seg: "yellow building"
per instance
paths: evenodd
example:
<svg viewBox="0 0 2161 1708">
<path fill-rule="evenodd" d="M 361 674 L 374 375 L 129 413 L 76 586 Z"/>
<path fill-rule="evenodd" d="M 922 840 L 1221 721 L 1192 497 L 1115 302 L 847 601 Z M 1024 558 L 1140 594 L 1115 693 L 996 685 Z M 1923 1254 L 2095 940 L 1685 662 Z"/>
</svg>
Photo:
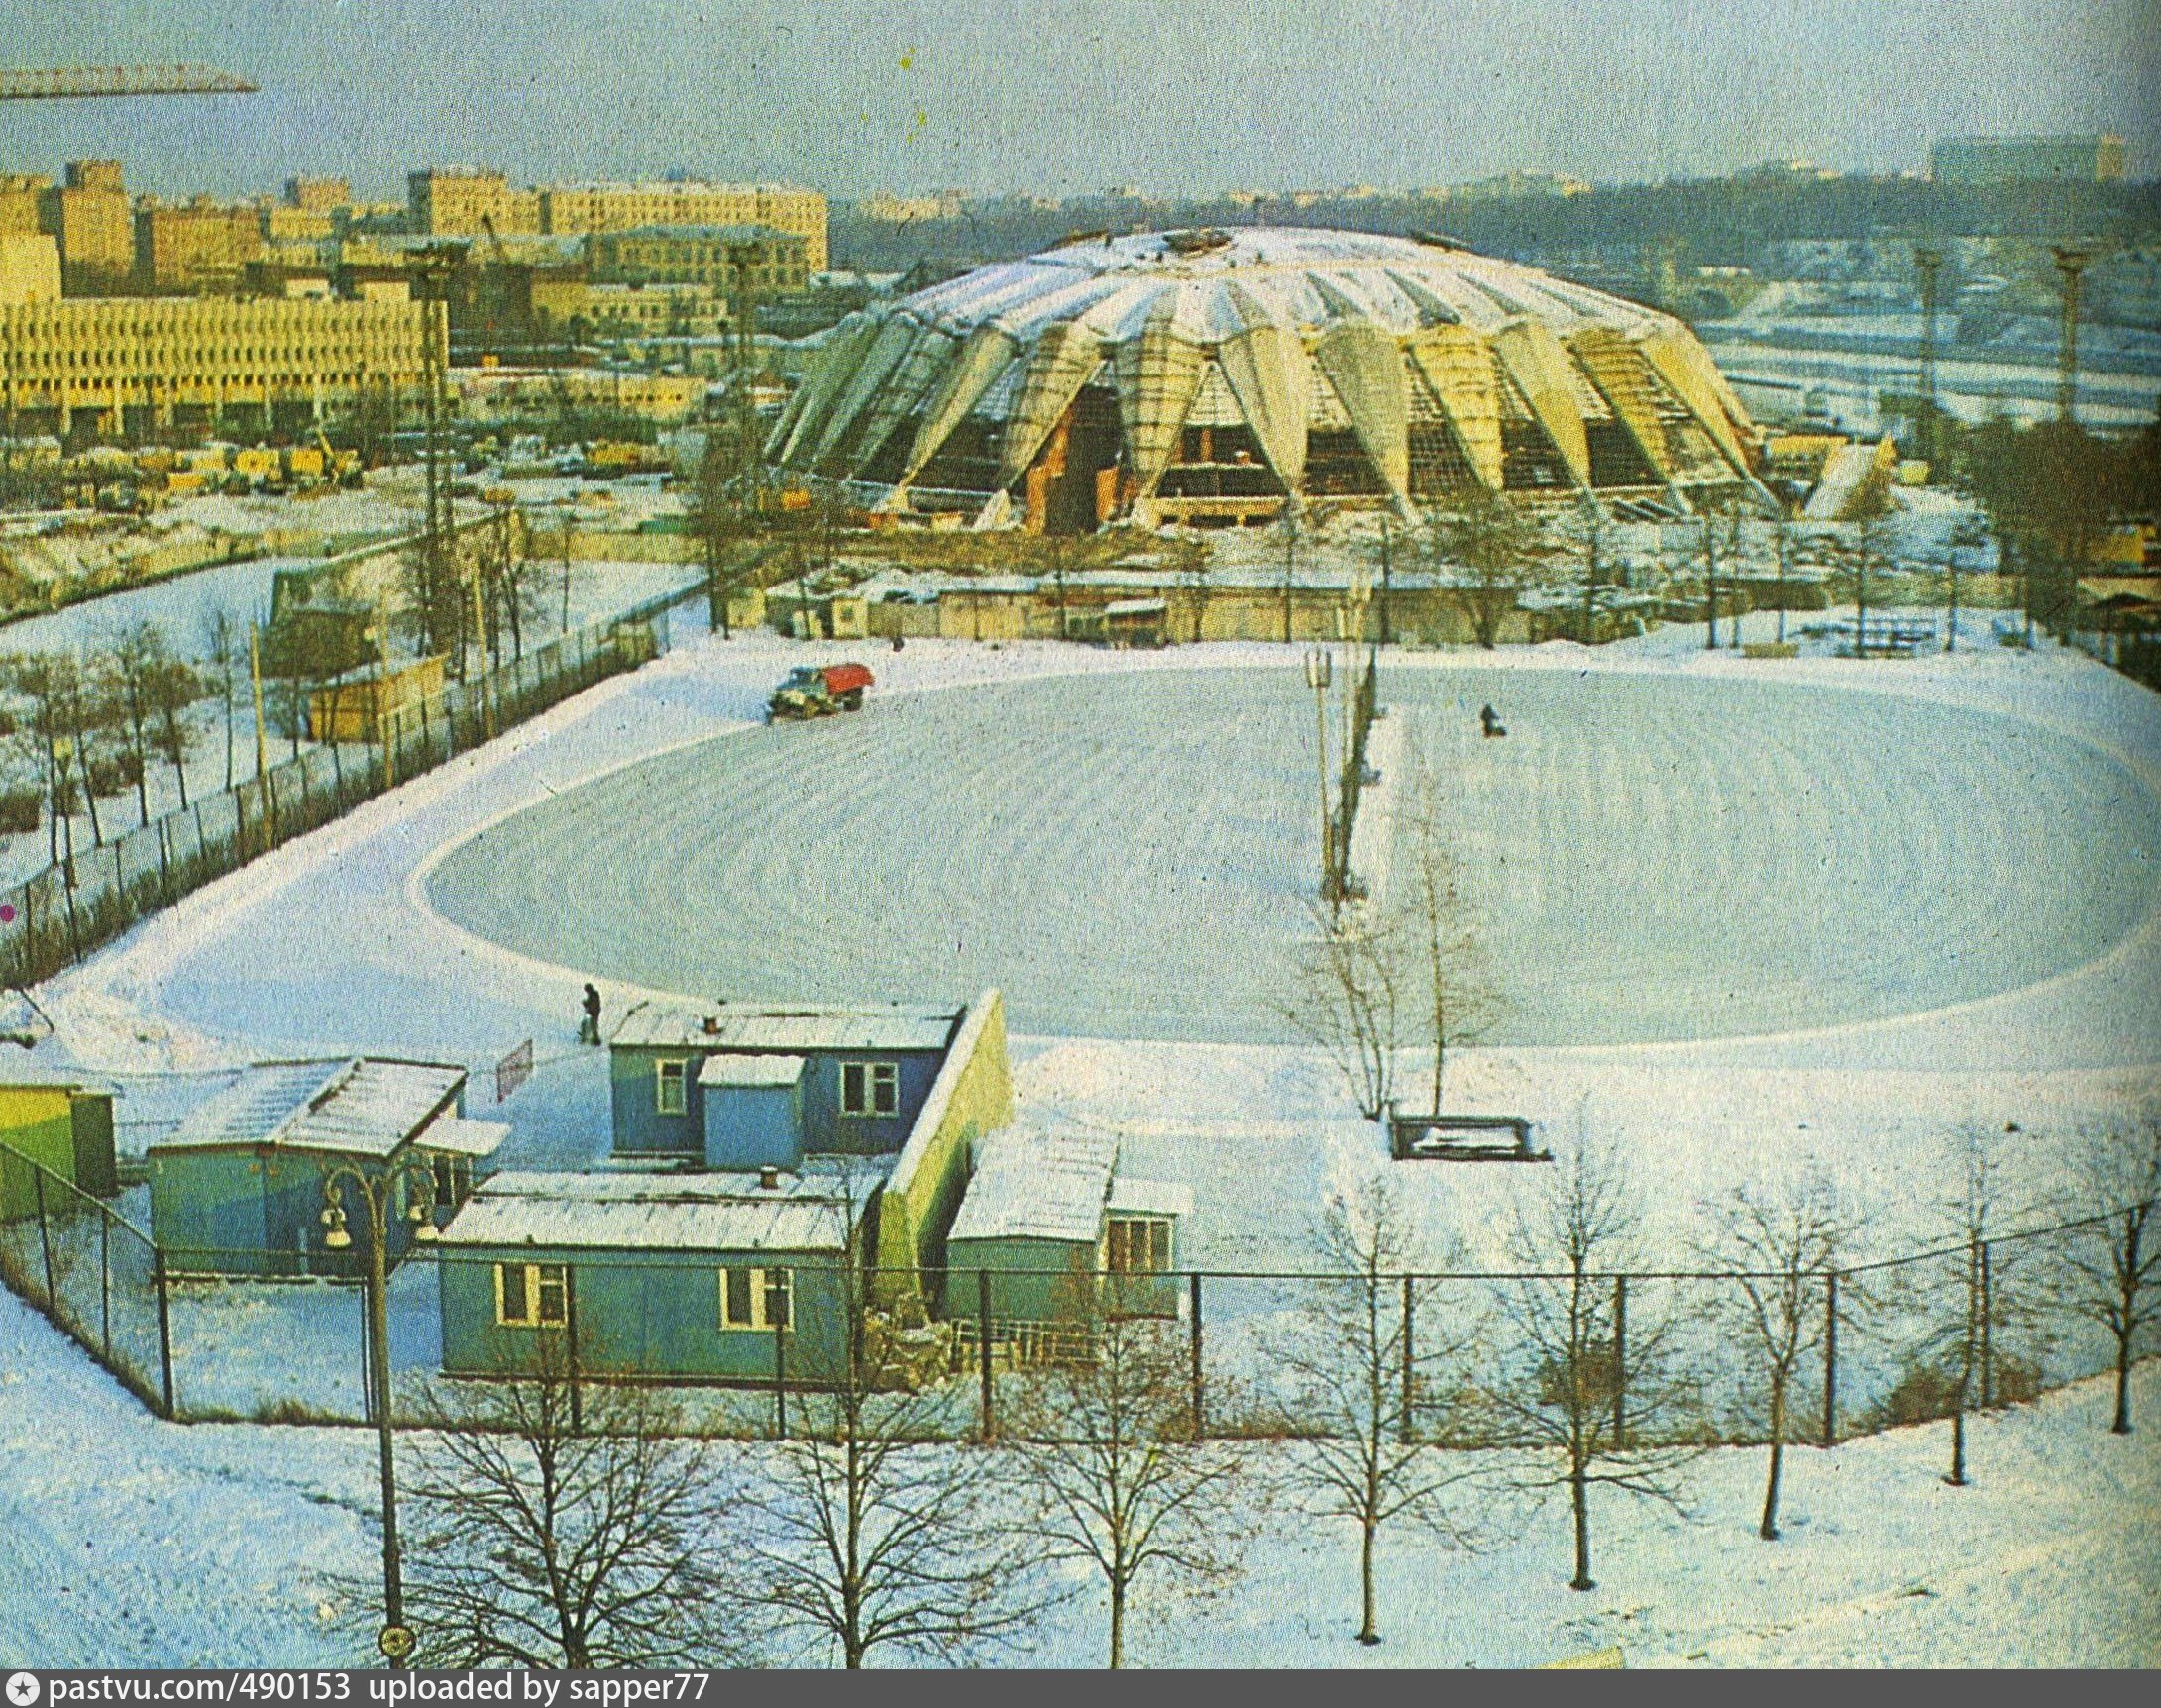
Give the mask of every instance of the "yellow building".
<svg viewBox="0 0 2161 1708">
<path fill-rule="evenodd" d="M 501 172 L 472 167 L 428 168 L 408 174 L 408 218 L 415 233 L 440 236 L 480 236 L 491 224 L 497 235 L 532 234 L 541 231 L 541 199 L 535 191 L 514 189 Z"/>
<path fill-rule="evenodd" d="M 89 1193 L 107 1197 L 117 1191 L 114 1143 L 113 1099 L 110 1090 L 63 1082 L 0 1085 L 0 1144 Z M 24 1204 L 0 1196 L 0 1221 L 35 1212 L 35 1192 L 23 1191 Z M 10 1170 L 9 1187 L 15 1189 L 27 1186 Z"/>
<path fill-rule="evenodd" d="M 0 227 L 0 307 L 13 307 L 59 300 L 60 292 L 60 268 L 57 245 L 49 234 L 13 232 Z"/>
<path fill-rule="evenodd" d="M 15 418 L 45 414 L 63 437 L 72 431 L 79 411 L 98 415 L 102 431 L 120 434 L 130 409 L 154 429 L 170 426 L 180 416 L 214 425 L 236 411 L 256 422 L 320 418 L 326 406 L 347 403 L 367 389 L 412 387 L 423 378 L 427 340 L 434 337 L 439 361 L 448 344 L 442 304 L 204 298 L 107 298 L 40 303 L 0 310 L 0 387 Z"/>
<path fill-rule="evenodd" d="M 75 297 L 106 294 L 124 288 L 134 268 L 135 239 L 132 209 L 122 184 L 120 163 L 112 160 L 79 160 L 66 164 L 63 185 L 44 191 L 41 203 L 41 226 L 57 241 L 64 292 Z"/>
<path fill-rule="evenodd" d="M 135 275 L 138 288 L 160 293 L 236 289 L 247 267 L 265 256 L 262 210 L 248 204 L 221 204 L 201 197 L 179 206 L 145 206 L 135 214 Z"/>
<path fill-rule="evenodd" d="M 301 175 L 288 178 L 284 186 L 284 205 L 292 209 L 326 215 L 354 204 L 348 179 L 341 177 L 322 177 Z"/>
<path fill-rule="evenodd" d="M 827 202 L 822 193 L 794 186 L 671 182 L 564 184 L 539 188 L 542 229 L 557 236 L 627 231 L 643 227 L 766 226 L 804 239 L 808 269 L 821 272 L 827 266 Z"/>
<path fill-rule="evenodd" d="M 0 235 L 25 235 L 39 233 L 44 229 L 41 222 L 44 198 L 53 187 L 50 178 L 39 174 L 0 174 Z"/>
<path fill-rule="evenodd" d="M 810 269 L 808 241 L 799 234 L 755 225 L 747 226 L 654 226 L 589 234 L 584 245 L 590 276 L 600 282 L 660 284 L 702 284 L 723 289 L 739 283 L 762 295 L 798 291 L 806 287 Z"/>
</svg>

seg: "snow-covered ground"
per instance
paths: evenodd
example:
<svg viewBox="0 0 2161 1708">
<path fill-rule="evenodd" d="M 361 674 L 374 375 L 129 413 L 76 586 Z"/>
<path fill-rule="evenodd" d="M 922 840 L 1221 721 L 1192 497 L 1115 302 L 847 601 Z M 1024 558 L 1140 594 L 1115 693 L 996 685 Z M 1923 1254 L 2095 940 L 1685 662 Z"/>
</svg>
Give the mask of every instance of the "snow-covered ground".
<svg viewBox="0 0 2161 1708">
<path fill-rule="evenodd" d="M 2145 1434 L 2108 1436 L 2107 1383 L 2088 1383 L 1972 1423 L 1972 1486 L 1946 1487 L 1947 1427 L 1938 1424 L 1788 1455 L 1783 1541 L 1768 1546 L 1754 1537 L 1763 1454 L 1717 1450 L 1684 1473 L 1681 1512 L 1594 1495 L 1594 1592 L 1569 1592 L 1566 1509 L 1528 1509 L 1498 1497 L 1483 1506 L 1481 1552 L 1452 1552 L 1407 1528 L 1382 1533 L 1379 1648 L 1355 1643 L 1356 1533 L 1243 1494 L 1235 1518 L 1253 1533 L 1244 1573 L 1222 1599 L 1200 1606 L 1162 1597 L 1128 1642 L 1138 1664 L 1302 1665 L 1526 1665 L 1619 1645 L 1629 1665 L 2161 1665 L 2161 1456 L 2152 1451 L 2161 1368 L 2147 1363 L 2134 1385 Z M 374 1437 L 359 1430 L 156 1423 L 19 1300 L 0 1291 L 0 1530 L 9 1549 L 0 1578 L 0 1656 L 31 1666 L 314 1666 L 359 1659 L 341 1582 L 366 1581 L 376 1568 Z M 1041 1664 L 1100 1664 L 1103 1615 L 1098 1587 L 1078 1572 L 1015 1658 Z M 720 1445 L 754 1469 L 762 1446 Z"/>
<path fill-rule="evenodd" d="M 539 1071 L 507 1104 L 509 1166 L 581 1165 L 606 1148 L 605 1067 L 574 1042 L 579 984 L 595 971 L 613 1013 L 648 980 L 741 995 L 749 958 L 643 963 L 603 935 L 576 938 L 588 966 L 548 961 L 549 932 L 669 915 L 693 941 L 758 947 L 730 918 L 757 903 L 810 907 L 836 941 L 800 944 L 801 968 L 882 967 L 929 923 L 1052 904 L 1070 938 L 1053 951 L 1013 943 L 918 994 L 966 997 L 979 978 L 1025 993 L 1049 990 L 1136 932 L 1190 930 L 1192 911 L 1257 942 L 1259 926 L 1191 887 L 1186 870 L 1240 874 L 1229 835 L 1248 838 L 1244 882 L 1263 889 L 1310 859 L 1310 730 L 1289 694 L 1275 758 L 1211 778 L 1258 681 L 1284 676 L 1277 647 L 1177 648 L 1160 655 L 916 642 L 893 654 L 757 637 L 700 641 L 596 689 L 181 903 L 40 993 L 59 1028 L 35 1056 L 121 1075 L 122 1121 L 155 1123 L 247 1058 L 370 1049 L 488 1064 L 530 1036 Z M 1981 648 L 1923 661 L 1743 660 L 1680 626 L 1611 648 L 1390 657 L 1382 669 L 1403 740 L 1423 723 L 1486 825 L 1525 824 L 1516 930 L 1586 911 L 1565 864 L 1599 795 L 1553 806 L 1559 740 L 1649 819 L 1602 818 L 1623 893 L 1701 901 L 1700 950 L 1744 975 L 1756 947 L 1847 946 L 1858 909 L 1869 912 L 1847 1017 L 1812 1013 L 1806 968 L 1787 997 L 1737 987 L 1735 1024 L 1712 990 L 1699 1026 L 1535 1034 L 1452 1058 L 1451 1106 L 1529 1115 L 1562 1139 L 1586 1131 L 1627 1153 L 1653 1254 L 1693 1252 L 1699 1205 L 1738 1185 L 1819 1170 L 1838 1186 L 1880 1254 L 1935 1239 L 1947 1146 L 1964 1130 L 2005 1131 L 2006 1208 L 2036 1215 L 2065 1200 L 2064 1142 L 2132 1116 L 2161 1092 L 2161 942 L 2150 820 L 2161 785 L 2161 699 L 2075 654 Z M 2151 1657 L 2151 1628 L 2122 1612 L 2156 1569 L 2096 1489 L 2154 1505 L 2151 1451 L 2053 1424 L 2101 1404 L 2086 1392 L 2052 1399 L 2030 1417 L 2031 1488 L 1978 1531 L 1935 1507 L 1925 1430 L 1802 1460 L 1910 1468 L 1914 1486 L 1813 1509 L 1793 1548 L 1758 1554 L 1745 1527 L 1754 1455 L 1723 1459 L 1723 1520 L 1670 1533 L 1667 1519 L 1615 1513 L 1611 1588 L 1587 1599 L 1561 1591 L 1561 1520 L 1545 1514 L 1514 1552 L 1403 1571 L 1385 1659 L 1536 1659 L 1616 1639 L 1671 1657 L 1981 1657 L 1951 1638 L 1969 1616 L 2005 1658 Z M 1185 1259 L 1207 1267 L 1311 1267 L 1310 1219 L 1328 1183 L 1390 1166 L 1324 1064 L 1281 1043 L 1072 1023 L 1016 1038 L 1016 1084 L 1025 1120 L 1115 1128 L 1135 1171 L 1196 1186 Z M 183 1396 L 240 1415 L 295 1395 L 350 1414 L 359 1357 L 349 1291 L 305 1288 L 190 1292 L 177 1314 Z M 1152 1651 L 1154 1657 L 1360 1659 L 1340 1622 L 1349 1592 L 1304 1526 L 1286 1528 L 1257 1582 L 1278 1598 Z M 183 1441 L 170 1474 L 278 1479 L 291 1454 L 323 1454 L 348 1555 L 362 1449 L 346 1436 L 158 1428 L 71 1353 L 54 1405 L 120 1407 L 142 1443 Z M 1545 1170 L 1395 1168 L 1470 1261 L 1491 1260 L 1512 1211 Z M 755 725 L 764 694 L 791 663 L 853 653 L 873 658 L 882 687 L 862 718 L 776 732 Z M 493 942 L 448 917 L 447 882 L 504 833 L 556 815 L 570 864 L 494 862 Z M 839 757 L 884 730 L 938 731 L 964 790 L 917 772 L 925 801 Z M 843 831 L 856 820 L 916 854 L 867 878 L 804 856 L 805 803 Z M 0 1502 L 65 1534 L 77 1480 L 51 1497 L 20 1459 L 0 1475 Z M 429 1305 L 415 1270 L 394 1337 L 402 1369 L 426 1368 Z M 716 865 L 708 784 L 763 777 Z M 1056 747 L 1089 774 L 1089 797 L 1032 750 L 1044 703 L 1078 710 Z M 1463 739 L 1466 709 L 1498 694 L 1519 731 L 1490 753 Z M 1098 867 L 1118 860 L 1158 888 L 1149 916 L 1120 912 Z M 306 1657 L 330 1643 L 297 1590 L 275 1654 Z M 1433 1575 L 1477 1578 L 1476 1619 L 1433 1616 Z M 1123 713 L 1224 695 L 1211 727 Z M 1682 1558 L 1734 1578 L 1722 1601 L 1680 1593 Z M 1571 731 L 1573 710 L 1630 707 L 1599 745 Z M 1234 1357 L 1240 1295 L 1219 1288 L 1209 1310 Z M 1688 920 L 1620 921 L 1648 949 Z M 1050 1652 L 1088 1660 L 1094 1638 L 1079 1628 Z M 1163 777 L 1191 778 L 1209 805 L 1197 815 Z M 33 1393 L 54 1383 L 47 1357 L 22 1366 Z M 1801 919 L 1779 911 L 1783 884 L 1810 900 Z M 1784 795 L 1745 769 L 1774 754 Z M 2077 1539 L 2062 1556 L 2034 1550 L 2059 1530 Z M 1688 718 L 1641 697 L 1665 686 Z"/>
</svg>

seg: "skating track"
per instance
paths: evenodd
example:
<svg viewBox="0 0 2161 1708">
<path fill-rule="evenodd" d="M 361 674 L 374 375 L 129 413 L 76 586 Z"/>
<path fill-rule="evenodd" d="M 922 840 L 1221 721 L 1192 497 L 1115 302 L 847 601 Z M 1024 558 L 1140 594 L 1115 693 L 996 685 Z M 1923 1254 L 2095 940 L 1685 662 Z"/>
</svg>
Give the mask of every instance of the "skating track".
<svg viewBox="0 0 2161 1708">
<path fill-rule="evenodd" d="M 429 878 L 430 905 L 465 929 L 538 959 L 650 986 L 758 1000 L 946 999 L 997 983 L 1026 1034 L 1274 1042 L 1317 842 L 1312 700 L 1292 671 L 1203 669 L 1045 679 L 878 698 L 861 716 L 734 732 L 637 764 L 516 813 L 454 849 Z M 1777 1032 L 1904 1014 L 2014 989 L 2089 962 L 2128 935 L 2161 896 L 2161 805 L 2123 767 L 2082 744 L 2021 720 L 1866 691 L 1618 673 L 1408 667 L 1387 674 L 1384 700 L 1435 762 L 1448 831 L 1503 1007 L 1488 1042 L 1531 1045 L 1624 1043 Z M 1489 700 L 1506 716 L 1508 740 L 1479 741 L 1474 713 Z"/>
</svg>

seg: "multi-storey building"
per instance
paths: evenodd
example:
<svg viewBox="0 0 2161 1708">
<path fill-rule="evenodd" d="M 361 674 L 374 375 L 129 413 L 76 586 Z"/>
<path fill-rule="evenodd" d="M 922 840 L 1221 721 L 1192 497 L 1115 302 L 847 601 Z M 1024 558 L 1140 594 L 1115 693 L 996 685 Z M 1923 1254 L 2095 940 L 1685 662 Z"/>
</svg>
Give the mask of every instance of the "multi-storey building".
<svg viewBox="0 0 2161 1708">
<path fill-rule="evenodd" d="M 72 296 L 101 296 L 125 289 L 134 267 L 135 240 L 131 207 L 123 186 L 120 163 L 113 160 L 78 160 L 66 164 L 62 185 L 42 192 L 41 226 L 57 241 L 64 292 Z"/>
<path fill-rule="evenodd" d="M 58 300 L 60 294 L 60 272 L 56 243 L 48 233 L 0 230 L 0 308 Z"/>
<path fill-rule="evenodd" d="M 237 287 L 248 265 L 263 258 L 265 247 L 262 210 L 250 204 L 218 204 L 205 197 L 177 206 L 144 205 L 135 214 L 135 276 L 138 289 L 160 294 L 230 290 Z"/>
<path fill-rule="evenodd" d="M 790 186 L 725 184 L 691 181 L 544 185 L 540 190 L 542 229 L 558 235 L 623 232 L 648 227 L 765 226 L 803 239 L 809 270 L 823 271 L 827 264 L 827 203 L 820 192 Z"/>
<path fill-rule="evenodd" d="M 1931 177 L 1940 184 L 1979 185 L 2025 182 L 2118 183 L 2124 176 L 2124 142 L 2120 136 L 2099 135 L 1973 137 L 1951 139 L 1937 143 L 1931 151 Z"/>
<path fill-rule="evenodd" d="M 284 184 L 284 205 L 297 210 L 326 215 L 354 205 L 349 180 L 342 177 L 300 176 L 289 177 Z"/>
<path fill-rule="evenodd" d="M 709 226 L 662 226 L 593 233 L 585 239 L 585 258 L 591 277 L 597 282 L 635 284 L 700 284 L 723 290 L 740 286 L 758 294 L 790 293 L 806 288 L 811 270 L 807 238 L 763 225 Z"/>
<path fill-rule="evenodd" d="M 117 436 L 134 427 L 162 430 L 177 424 L 266 426 L 311 420 L 366 393 L 413 387 L 427 373 L 429 340 L 444 361 L 448 336 L 441 304 L 406 302 L 130 297 L 49 302 L 0 309 L 0 397 L 19 431 L 53 430 L 69 437 L 85 412 L 95 416 L 99 430 Z"/>
<path fill-rule="evenodd" d="M 415 234 L 438 236 L 480 236 L 490 227 L 499 235 L 536 233 L 541 230 L 541 198 L 535 191 L 514 189 L 501 172 L 472 167 L 428 168 L 408 174 L 408 221 Z"/>
<path fill-rule="evenodd" d="M 42 232 L 42 209 L 44 198 L 53 187 L 50 177 L 38 174 L 0 174 L 0 235 L 18 235 Z"/>
</svg>

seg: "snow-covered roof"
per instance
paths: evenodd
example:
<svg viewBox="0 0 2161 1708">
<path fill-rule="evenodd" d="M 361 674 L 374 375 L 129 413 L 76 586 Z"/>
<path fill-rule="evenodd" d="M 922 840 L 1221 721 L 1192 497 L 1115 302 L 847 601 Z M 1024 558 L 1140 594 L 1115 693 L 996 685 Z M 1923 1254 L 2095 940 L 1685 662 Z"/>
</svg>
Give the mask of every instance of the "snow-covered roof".
<svg viewBox="0 0 2161 1708">
<path fill-rule="evenodd" d="M 722 1002 L 697 1006 L 644 1002 L 632 1006 L 615 1028 L 611 1041 L 618 1046 L 770 1054 L 874 1050 L 917 1051 L 944 1049 L 963 1011 L 915 1009 L 898 1005 L 852 1008 L 811 1006 L 768 1007 Z"/>
<path fill-rule="evenodd" d="M 706 1087 L 749 1088 L 792 1088 L 801 1081 L 806 1067 L 806 1057 L 789 1054 L 716 1054 L 705 1059 L 698 1076 L 699 1085 Z"/>
<path fill-rule="evenodd" d="M 452 1115 L 439 1116 L 422 1130 L 415 1141 L 424 1148 L 480 1158 L 492 1155 L 508 1136 L 511 1129 L 507 1123 L 475 1121 Z"/>
<path fill-rule="evenodd" d="M 849 1223 L 845 1193 L 831 1176 L 782 1173 L 777 1188 L 761 1189 L 757 1174 L 600 1174 L 539 1172 L 498 1174 L 478 1188 L 439 1236 L 443 1246 L 531 1246 L 590 1249 L 715 1252 L 742 1251 L 839 1252 L 845 1249 Z"/>
<path fill-rule="evenodd" d="M 231 1086 L 190 1113 L 173 1132 L 152 1141 L 150 1148 L 164 1150 L 261 1144 L 348 1155 L 386 1157 L 408 1141 L 433 1142 L 422 1130 L 450 1114 L 467 1077 L 463 1066 L 375 1058 L 355 1058 L 339 1063 L 272 1064 L 249 1069 Z M 472 1150 L 480 1134 L 458 1133 L 445 1148 Z"/>
<path fill-rule="evenodd" d="M 1193 1206 L 1193 1195 L 1190 1187 L 1183 1184 L 1114 1176 L 1105 1207 L 1108 1213 L 1126 1215 L 1144 1215 L 1177 1218 L 1191 1215 Z"/>
<path fill-rule="evenodd" d="M 1039 1132 L 1008 1131 L 986 1140 L 948 1235 L 949 1241 L 1010 1238 L 1037 1238 L 1092 1245 L 1099 1237 L 1118 1153 L 1116 1136 L 1082 1131 Z"/>
</svg>

